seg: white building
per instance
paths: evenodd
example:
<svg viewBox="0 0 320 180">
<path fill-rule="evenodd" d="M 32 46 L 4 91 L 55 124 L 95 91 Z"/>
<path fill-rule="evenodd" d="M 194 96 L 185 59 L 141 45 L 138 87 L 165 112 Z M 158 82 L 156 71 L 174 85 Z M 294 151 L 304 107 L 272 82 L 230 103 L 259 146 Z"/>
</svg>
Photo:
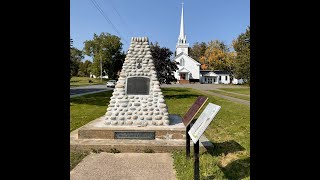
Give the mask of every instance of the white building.
<svg viewBox="0 0 320 180">
<path fill-rule="evenodd" d="M 228 72 L 220 70 L 213 70 L 215 71 L 209 70 L 200 70 L 200 83 L 209 84 L 230 84 L 230 79 L 231 81 L 230 75 Z M 244 80 L 240 79 L 233 78 L 232 83 L 233 84 L 241 84 L 244 82 L 242 81 Z"/>
<path fill-rule="evenodd" d="M 183 9 L 183 5 L 182 8 L 181 20 L 180 29 L 180 33 L 178 38 L 178 42 L 176 46 L 176 55 L 174 59 L 173 60 L 177 63 L 178 69 L 174 74 L 175 78 L 179 81 L 177 82 L 180 83 L 199 82 L 200 76 L 200 66 L 201 64 L 196 61 L 189 56 L 188 55 L 188 49 L 189 45 L 186 41 L 186 36 L 184 33 L 184 28 Z"/>
</svg>

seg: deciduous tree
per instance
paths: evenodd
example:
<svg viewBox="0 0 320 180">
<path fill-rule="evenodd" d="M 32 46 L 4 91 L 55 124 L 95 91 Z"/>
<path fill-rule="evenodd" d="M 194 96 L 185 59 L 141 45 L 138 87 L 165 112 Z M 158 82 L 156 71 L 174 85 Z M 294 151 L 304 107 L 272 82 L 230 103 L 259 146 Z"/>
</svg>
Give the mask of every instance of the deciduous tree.
<svg viewBox="0 0 320 180">
<path fill-rule="evenodd" d="M 100 59 L 102 62 L 102 71 L 106 71 L 109 77 L 114 79 L 117 78 L 117 73 L 121 68 L 124 61 L 125 55 L 124 57 L 124 52 L 120 52 L 122 51 L 122 44 L 119 37 L 108 33 L 101 33 L 100 35 L 94 34 L 93 40 L 88 40 L 84 42 L 85 46 L 83 51 L 84 51 L 86 55 L 93 57 L 93 62 L 91 66 L 91 72 L 96 76 L 100 76 Z"/>
<path fill-rule="evenodd" d="M 239 35 L 238 38 L 233 41 L 233 47 L 236 52 L 236 54 L 235 73 L 236 78 L 240 79 L 240 78 L 245 80 L 246 81 L 250 84 L 250 28 L 249 26 L 246 30 L 246 32 Z"/>
<path fill-rule="evenodd" d="M 178 68 L 176 64 L 170 60 L 170 58 L 173 53 L 169 48 L 164 47 L 160 47 L 158 43 L 156 41 L 155 44 L 151 43 L 150 46 L 151 52 L 153 59 L 154 63 L 158 78 L 160 82 L 161 83 L 165 83 L 169 84 L 174 81 L 176 81 L 176 79 L 173 74 Z"/>
</svg>

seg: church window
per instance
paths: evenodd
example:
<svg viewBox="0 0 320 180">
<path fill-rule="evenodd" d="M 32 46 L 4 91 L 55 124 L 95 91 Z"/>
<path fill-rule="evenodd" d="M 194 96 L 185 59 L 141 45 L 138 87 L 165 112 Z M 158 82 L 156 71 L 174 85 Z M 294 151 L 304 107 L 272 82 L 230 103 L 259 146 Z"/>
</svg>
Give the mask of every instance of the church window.
<svg viewBox="0 0 320 180">
<path fill-rule="evenodd" d="M 183 66 L 185 65 L 185 62 L 183 58 L 181 59 L 180 60 L 180 65 Z"/>
<path fill-rule="evenodd" d="M 226 82 L 228 78 L 226 75 L 225 78 Z"/>
<path fill-rule="evenodd" d="M 221 81 L 221 76 L 219 76 L 219 81 Z"/>
</svg>

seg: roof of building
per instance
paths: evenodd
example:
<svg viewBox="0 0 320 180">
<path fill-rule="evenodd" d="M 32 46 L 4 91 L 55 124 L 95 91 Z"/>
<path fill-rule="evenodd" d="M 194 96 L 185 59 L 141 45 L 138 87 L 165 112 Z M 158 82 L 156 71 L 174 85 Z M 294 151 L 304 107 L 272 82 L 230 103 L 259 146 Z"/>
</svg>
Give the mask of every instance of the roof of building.
<svg viewBox="0 0 320 180">
<path fill-rule="evenodd" d="M 188 57 L 195 62 L 196 62 L 197 65 L 201 65 L 201 64 L 186 54 L 187 53 L 182 52 L 180 53 L 176 56 L 175 55 L 174 60 L 183 55 L 183 54 Z"/>
<path fill-rule="evenodd" d="M 219 75 L 220 74 L 231 74 L 226 71 L 220 70 L 200 70 L 201 75 L 202 74 L 205 74 L 209 72 L 214 72 L 214 73 Z"/>
</svg>

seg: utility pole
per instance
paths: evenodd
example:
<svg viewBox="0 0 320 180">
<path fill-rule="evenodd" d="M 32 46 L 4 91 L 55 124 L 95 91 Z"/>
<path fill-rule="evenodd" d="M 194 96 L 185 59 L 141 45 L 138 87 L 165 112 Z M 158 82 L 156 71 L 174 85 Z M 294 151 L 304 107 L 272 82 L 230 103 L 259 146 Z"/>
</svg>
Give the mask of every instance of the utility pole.
<svg viewBox="0 0 320 180">
<path fill-rule="evenodd" d="M 100 53 L 100 77 L 102 83 L 102 64 L 101 51 Z"/>
</svg>

